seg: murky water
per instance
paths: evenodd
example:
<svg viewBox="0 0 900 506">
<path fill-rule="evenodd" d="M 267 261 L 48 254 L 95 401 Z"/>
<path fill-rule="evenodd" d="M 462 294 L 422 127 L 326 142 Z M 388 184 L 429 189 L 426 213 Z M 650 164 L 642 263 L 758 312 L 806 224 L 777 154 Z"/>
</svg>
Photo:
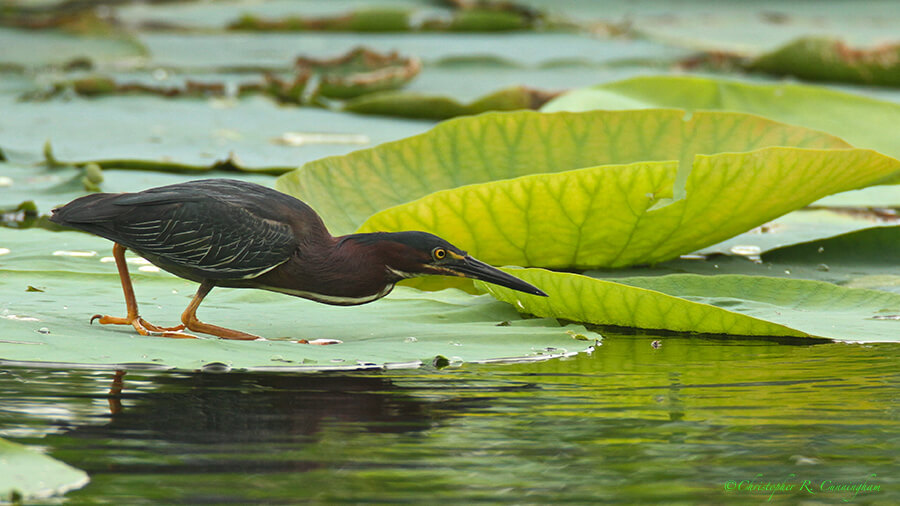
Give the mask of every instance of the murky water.
<svg viewBox="0 0 900 506">
<path fill-rule="evenodd" d="M 716 504 L 766 502 L 824 504 L 900 504 L 900 345 L 865 346 L 840 344 L 792 345 L 767 342 L 631 335 L 610 337 L 590 356 L 535 364 L 322 375 L 128 373 L 118 379 L 113 372 L 0 369 L 0 437 L 46 449 L 51 456 L 90 473 L 91 484 L 66 496 L 75 503 L 183 503 L 338 501 L 414 502 L 418 503 L 492 501 L 523 503 L 591 502 Z M 841 491 L 834 486 L 868 483 L 869 491 Z M 764 491 L 768 481 L 791 490 Z"/>
</svg>

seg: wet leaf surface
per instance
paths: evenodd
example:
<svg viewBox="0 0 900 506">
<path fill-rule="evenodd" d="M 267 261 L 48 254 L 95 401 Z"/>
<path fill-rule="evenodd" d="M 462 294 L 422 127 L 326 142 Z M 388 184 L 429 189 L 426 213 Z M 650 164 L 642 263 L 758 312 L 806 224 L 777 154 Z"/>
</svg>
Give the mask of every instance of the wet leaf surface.
<svg viewBox="0 0 900 506">
<path fill-rule="evenodd" d="M 48 138 L 52 143 L 56 156 L 63 161 L 103 160 L 108 159 L 169 162 L 206 167 L 233 154 L 247 167 L 294 166 L 325 156 L 352 152 L 358 145 L 311 143 L 300 149 L 271 142 L 287 132 L 301 132 L 331 134 L 366 134 L 373 145 L 425 131 L 431 124 L 417 121 L 348 115 L 321 109 L 307 108 L 300 112 L 293 108 L 283 108 L 269 100 L 260 98 L 232 102 L 169 100 L 152 97 L 111 97 L 99 100 L 50 101 L 37 106 L 0 95 L 0 102 L 7 113 L 0 116 L 0 129 L 4 137 L 4 146 L 29 152 L 33 161 Z M 127 108 L 130 114 L 122 115 L 123 108 Z"/>
<path fill-rule="evenodd" d="M 277 370 L 315 370 L 385 367 L 418 367 L 442 356 L 455 363 L 502 359 L 544 359 L 584 351 L 591 345 L 575 340 L 567 331 L 586 334 L 581 326 L 562 327 L 554 319 L 523 319 L 514 308 L 487 296 L 477 297 L 457 291 L 430 293 L 400 287 L 387 299 L 361 307 L 342 308 L 260 291 L 216 289 L 199 311 L 202 320 L 262 335 L 268 340 L 247 342 L 210 339 L 173 339 L 155 336 L 138 336 L 132 327 L 89 325 L 90 316 L 97 313 L 117 315 L 125 310 L 114 263 L 102 261 L 106 254 L 93 249 L 64 249 L 45 254 L 45 261 L 29 255 L 27 270 L 14 270 L 22 260 L 22 253 L 12 248 L 19 255 L 5 254 L 3 272 L 5 287 L 19 287 L 23 297 L 4 303 L 0 313 L 0 361 L 39 362 L 110 368 L 144 367 L 198 371 L 213 363 L 229 369 Z M 142 317 L 163 326 L 175 323 L 197 286 L 166 274 L 141 273 L 137 263 L 135 285 Z M 40 264 L 70 265 L 74 272 L 55 271 L 52 277 L 34 269 Z M 343 343 L 323 347 L 296 343 L 300 340 L 337 339 Z M 27 287 L 39 278 L 45 287 L 43 292 L 27 292 Z M 77 241 L 106 247 L 105 241 L 86 237 Z M 70 247 L 63 237 L 55 237 L 57 246 Z M 84 272 L 102 270 L 105 274 Z M 600 335 L 588 333 L 595 340 Z"/>
</svg>

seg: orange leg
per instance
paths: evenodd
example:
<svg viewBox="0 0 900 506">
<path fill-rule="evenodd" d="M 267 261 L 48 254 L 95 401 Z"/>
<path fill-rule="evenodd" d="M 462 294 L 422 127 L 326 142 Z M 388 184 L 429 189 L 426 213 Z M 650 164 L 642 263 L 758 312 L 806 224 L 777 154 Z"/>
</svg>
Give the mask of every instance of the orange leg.
<svg viewBox="0 0 900 506">
<path fill-rule="evenodd" d="M 202 301 L 214 286 L 210 281 L 204 281 L 200 286 L 197 292 L 189 305 L 183 313 L 181 318 L 185 327 L 191 331 L 213 335 L 224 339 L 241 340 L 254 340 L 261 338 L 255 335 L 235 330 L 225 328 L 199 321 L 196 315 L 197 310 Z"/>
<path fill-rule="evenodd" d="M 173 327 L 161 327 L 151 324 L 140 317 L 130 276 L 125 259 L 126 248 L 115 242 L 113 253 L 122 285 L 127 309 L 127 317 L 116 317 L 98 314 L 91 317 L 91 324 L 96 319 L 102 324 L 132 325 L 138 333 L 145 336 L 151 333 L 159 333 L 166 337 L 193 338 L 197 337 L 179 331 L 183 330 L 186 326 L 180 325 Z"/>
</svg>

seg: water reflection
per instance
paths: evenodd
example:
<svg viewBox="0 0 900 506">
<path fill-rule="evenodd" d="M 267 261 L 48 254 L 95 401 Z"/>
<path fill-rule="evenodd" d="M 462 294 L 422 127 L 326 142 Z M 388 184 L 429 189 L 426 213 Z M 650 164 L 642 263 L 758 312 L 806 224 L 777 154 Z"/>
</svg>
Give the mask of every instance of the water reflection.
<svg viewBox="0 0 900 506">
<path fill-rule="evenodd" d="M 92 425 L 74 428 L 66 435 L 87 438 L 102 438 L 131 433 L 140 434 L 142 438 L 177 443 L 205 444 L 293 440 L 315 435 L 327 424 L 356 424 L 363 430 L 375 432 L 401 432 L 426 430 L 438 421 L 427 403 L 405 395 L 387 378 L 371 376 L 243 374 L 212 374 L 166 375 L 154 378 L 152 391 L 129 391 L 129 376 L 120 372 L 113 377 L 110 392 L 111 414 L 109 423 L 101 426 Z"/>
<path fill-rule="evenodd" d="M 501 366 L 467 366 L 460 369 L 321 375 L 241 374 L 185 374 L 128 372 L 117 385 L 112 372 L 61 372 L 11 369 L 0 375 L 0 434 L 19 442 L 47 446 L 53 456 L 91 473 L 92 484 L 68 495 L 75 500 L 178 502 L 412 501 L 431 502 L 442 498 L 459 502 L 497 500 L 517 502 L 681 502 L 685 503 L 764 502 L 766 497 L 725 491 L 728 480 L 767 479 L 853 480 L 873 474 L 883 491 L 862 500 L 889 503 L 900 501 L 898 455 L 900 378 L 896 365 L 900 347 L 832 344 L 792 346 L 770 342 L 632 335 L 610 338 L 591 355 L 565 361 Z M 810 497 L 792 492 L 789 500 L 842 502 L 835 494 Z"/>
</svg>

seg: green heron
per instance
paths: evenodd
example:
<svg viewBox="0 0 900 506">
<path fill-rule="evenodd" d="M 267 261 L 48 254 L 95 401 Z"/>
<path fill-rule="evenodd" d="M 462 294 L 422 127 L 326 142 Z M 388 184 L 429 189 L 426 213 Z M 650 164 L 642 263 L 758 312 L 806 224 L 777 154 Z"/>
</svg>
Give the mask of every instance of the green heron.
<svg viewBox="0 0 900 506">
<path fill-rule="evenodd" d="M 197 308 L 213 287 L 254 288 L 278 292 L 333 305 L 356 305 L 371 302 L 387 295 L 399 280 L 425 275 L 446 275 L 478 279 L 534 295 L 547 296 L 540 289 L 475 259 L 438 236 L 418 231 L 362 233 L 333 237 L 315 211 L 299 199 L 257 184 L 229 179 L 206 179 L 154 188 L 136 193 L 98 193 L 84 196 L 52 211 L 51 221 L 101 236 L 114 242 L 113 252 L 127 305 L 127 317 L 93 315 L 102 324 L 132 325 L 141 335 L 160 334 L 169 337 L 194 337 L 183 329 L 228 339 L 251 340 L 258 336 L 201 322 L 196 315 Z M 161 328 L 140 318 L 124 254 L 128 248 L 164 270 L 201 285 L 181 317 L 182 325 Z"/>
</svg>

